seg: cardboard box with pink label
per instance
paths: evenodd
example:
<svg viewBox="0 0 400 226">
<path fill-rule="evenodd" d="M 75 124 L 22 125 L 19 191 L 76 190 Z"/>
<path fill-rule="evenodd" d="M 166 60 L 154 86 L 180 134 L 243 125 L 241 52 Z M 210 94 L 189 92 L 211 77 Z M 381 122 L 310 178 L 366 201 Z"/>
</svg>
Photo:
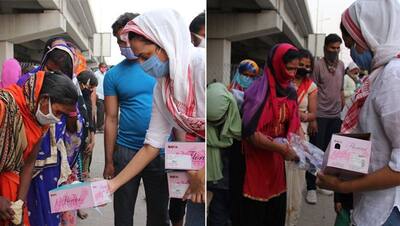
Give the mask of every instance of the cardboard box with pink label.
<svg viewBox="0 0 400 226">
<path fill-rule="evenodd" d="M 205 142 L 170 142 L 166 144 L 165 153 L 165 169 L 182 170 L 198 170 L 204 167 L 205 163 Z"/>
<path fill-rule="evenodd" d="M 165 169 L 170 170 L 174 170 L 167 173 L 168 181 L 169 193 L 170 197 L 175 198 L 183 198 L 184 195 L 189 186 L 189 178 L 187 174 L 186 170 L 198 170 L 202 169 L 205 165 L 205 142 L 170 142 L 166 144 L 165 153 Z"/>
<path fill-rule="evenodd" d="M 189 179 L 187 173 L 188 172 L 180 171 L 173 171 L 167 173 L 168 180 L 169 196 L 171 198 L 183 198 L 189 186 Z"/>
<path fill-rule="evenodd" d="M 99 181 L 79 183 L 66 185 L 60 187 L 49 191 L 51 213 L 55 213 L 67 211 L 94 207 L 108 203 L 112 201 L 108 186 L 107 180 L 99 180 Z"/>
<path fill-rule="evenodd" d="M 325 173 L 338 176 L 342 179 L 347 180 L 351 179 L 367 174 L 368 172 L 370 160 L 371 150 L 370 134 L 333 134 L 332 137 L 324 156 L 323 167 Z"/>
</svg>

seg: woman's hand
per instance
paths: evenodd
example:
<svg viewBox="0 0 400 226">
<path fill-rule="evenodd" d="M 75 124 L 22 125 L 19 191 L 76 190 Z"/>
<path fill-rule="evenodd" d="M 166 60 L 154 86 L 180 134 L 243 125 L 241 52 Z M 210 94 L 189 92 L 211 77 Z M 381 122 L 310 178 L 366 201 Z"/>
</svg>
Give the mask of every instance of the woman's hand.
<svg viewBox="0 0 400 226">
<path fill-rule="evenodd" d="M 202 170 L 196 171 L 188 171 L 189 179 L 189 187 L 186 192 L 183 199 L 189 199 L 194 203 L 204 203 L 205 201 L 205 180 L 204 167 Z"/>
<path fill-rule="evenodd" d="M 11 202 L 4 198 L 5 197 L 0 196 L 0 219 L 5 220 L 11 220 L 13 217 L 15 213 L 14 212 L 11 208 Z"/>
<path fill-rule="evenodd" d="M 334 208 L 336 213 L 339 214 L 342 209 L 342 203 L 338 202 L 336 202 Z"/>
<path fill-rule="evenodd" d="M 347 187 L 345 182 L 339 179 L 338 177 L 330 175 L 322 174 L 324 173 L 320 172 L 317 175 L 317 180 L 316 182 L 317 186 L 323 189 L 332 190 L 341 193 L 348 193 L 350 192 L 348 187 Z"/>
<path fill-rule="evenodd" d="M 85 150 L 85 154 L 89 154 L 92 153 L 94 148 L 95 144 L 96 143 L 92 142 L 88 144 Z"/>
<path fill-rule="evenodd" d="M 114 179 L 110 179 L 112 180 L 107 180 L 110 193 L 111 194 L 113 194 L 118 188 Z"/>
<path fill-rule="evenodd" d="M 316 120 L 312 121 L 311 121 L 308 126 L 308 135 L 310 136 L 314 136 L 316 135 L 318 131 L 318 127 L 317 122 Z"/>
<path fill-rule="evenodd" d="M 299 158 L 296 153 L 290 146 L 291 145 L 285 144 L 283 144 L 282 147 L 283 151 L 282 151 L 284 159 L 287 161 L 299 161 Z"/>
<path fill-rule="evenodd" d="M 300 118 L 301 122 L 307 122 L 308 120 L 308 113 L 306 112 L 300 112 Z"/>
</svg>

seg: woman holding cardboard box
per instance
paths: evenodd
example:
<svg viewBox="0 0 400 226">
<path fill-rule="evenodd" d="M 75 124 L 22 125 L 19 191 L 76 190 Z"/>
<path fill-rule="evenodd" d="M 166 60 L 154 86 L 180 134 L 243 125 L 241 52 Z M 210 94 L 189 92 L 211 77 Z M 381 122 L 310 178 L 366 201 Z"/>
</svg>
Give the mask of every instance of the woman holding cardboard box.
<svg viewBox="0 0 400 226">
<path fill-rule="evenodd" d="M 33 168 L 39 149 L 41 138 L 47 130 L 49 125 L 58 122 L 63 114 L 68 114 L 74 111 L 78 96 L 74 85 L 68 77 L 62 74 L 40 71 L 28 78 L 21 86 L 17 85 L 13 85 L 5 89 L 0 91 L 0 136 L 2 140 L 0 144 L 0 182 L 1 186 L 0 191 L 0 226 L 6 226 L 10 224 L 9 220 L 13 219 L 14 224 L 20 220 L 23 206 L 22 205 L 26 198 L 29 187 L 31 181 Z M 24 225 L 29 225 L 27 210 L 25 207 L 24 220 Z M 15 202 L 21 204 L 17 208 L 11 209 L 11 202 Z M 16 216 L 20 212 L 19 217 Z"/>
<path fill-rule="evenodd" d="M 158 10 L 145 13 L 130 21 L 121 32 L 122 39 L 130 43 L 131 48 L 146 72 L 157 79 L 157 84 L 154 89 L 152 114 L 144 145 L 125 168 L 109 182 L 111 193 L 143 170 L 146 165 L 158 155 L 160 149 L 164 148 L 171 133 L 172 127 L 186 133 L 184 142 L 203 140 L 205 136 L 205 51 L 201 48 L 194 48 L 190 41 L 190 33 L 181 16 L 173 10 Z M 205 176 L 204 169 L 189 173 L 190 186 L 187 193 L 192 201 L 188 205 L 186 224 L 201 225 L 204 220 L 204 206 Z"/>
<path fill-rule="evenodd" d="M 342 127 L 342 133 L 371 133 L 371 157 L 368 175 L 348 181 L 343 181 L 334 176 L 319 174 L 317 183 L 321 187 L 344 193 L 354 192 L 354 210 L 352 216 L 353 224 L 362 226 L 395 225 L 400 225 L 400 135 L 400 106 L 398 100 L 400 93 L 400 33 L 397 29 L 400 25 L 400 3 L 396 0 L 372 0 L 368 1 L 357 1 L 342 14 L 342 31 L 346 46 L 352 49 L 352 57 L 355 62 L 359 62 L 364 53 L 370 52 L 373 57 L 369 63 L 371 67 L 371 72 L 353 98 L 353 105 L 349 108 Z"/>
</svg>

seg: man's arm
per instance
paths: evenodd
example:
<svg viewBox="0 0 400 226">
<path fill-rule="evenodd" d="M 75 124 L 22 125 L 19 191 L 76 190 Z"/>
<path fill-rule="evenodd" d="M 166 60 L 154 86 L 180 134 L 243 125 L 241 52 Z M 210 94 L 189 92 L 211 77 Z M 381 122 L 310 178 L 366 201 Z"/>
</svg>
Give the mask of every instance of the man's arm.
<svg viewBox="0 0 400 226">
<path fill-rule="evenodd" d="M 90 99 L 91 97 L 92 110 L 91 115 L 88 117 L 92 117 L 93 122 L 96 124 L 97 106 L 96 104 L 97 100 L 96 89 L 95 87 L 91 94 L 91 95 Z"/>
<path fill-rule="evenodd" d="M 115 148 L 115 144 L 117 135 L 118 121 L 118 114 L 119 104 L 117 96 L 105 96 L 105 123 L 104 138 L 105 160 L 105 166 L 103 174 L 104 178 L 108 179 L 114 177 L 113 154 Z"/>
</svg>

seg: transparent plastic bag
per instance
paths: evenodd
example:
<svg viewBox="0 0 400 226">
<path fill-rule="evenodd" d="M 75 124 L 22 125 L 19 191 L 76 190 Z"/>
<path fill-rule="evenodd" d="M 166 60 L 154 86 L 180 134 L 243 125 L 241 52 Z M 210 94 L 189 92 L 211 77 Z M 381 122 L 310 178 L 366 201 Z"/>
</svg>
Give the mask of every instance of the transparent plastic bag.
<svg viewBox="0 0 400 226">
<path fill-rule="evenodd" d="M 316 175 L 318 171 L 322 170 L 323 159 L 324 157 L 324 152 L 320 149 L 309 142 L 303 139 L 299 136 L 295 134 L 291 133 L 290 135 L 289 133 L 289 144 L 294 151 L 295 151 L 299 158 L 300 159 L 298 163 L 299 168 L 303 169 L 314 175 Z"/>
<path fill-rule="evenodd" d="M 299 168 L 305 170 L 314 175 L 316 175 L 318 171 L 322 170 L 323 159 L 324 157 L 324 152 L 317 147 L 303 139 L 299 136 L 295 134 L 291 133 L 289 136 L 289 140 L 285 138 L 275 138 L 274 141 L 281 144 L 289 144 L 290 146 L 296 153 L 300 160 L 296 163 Z"/>
</svg>

